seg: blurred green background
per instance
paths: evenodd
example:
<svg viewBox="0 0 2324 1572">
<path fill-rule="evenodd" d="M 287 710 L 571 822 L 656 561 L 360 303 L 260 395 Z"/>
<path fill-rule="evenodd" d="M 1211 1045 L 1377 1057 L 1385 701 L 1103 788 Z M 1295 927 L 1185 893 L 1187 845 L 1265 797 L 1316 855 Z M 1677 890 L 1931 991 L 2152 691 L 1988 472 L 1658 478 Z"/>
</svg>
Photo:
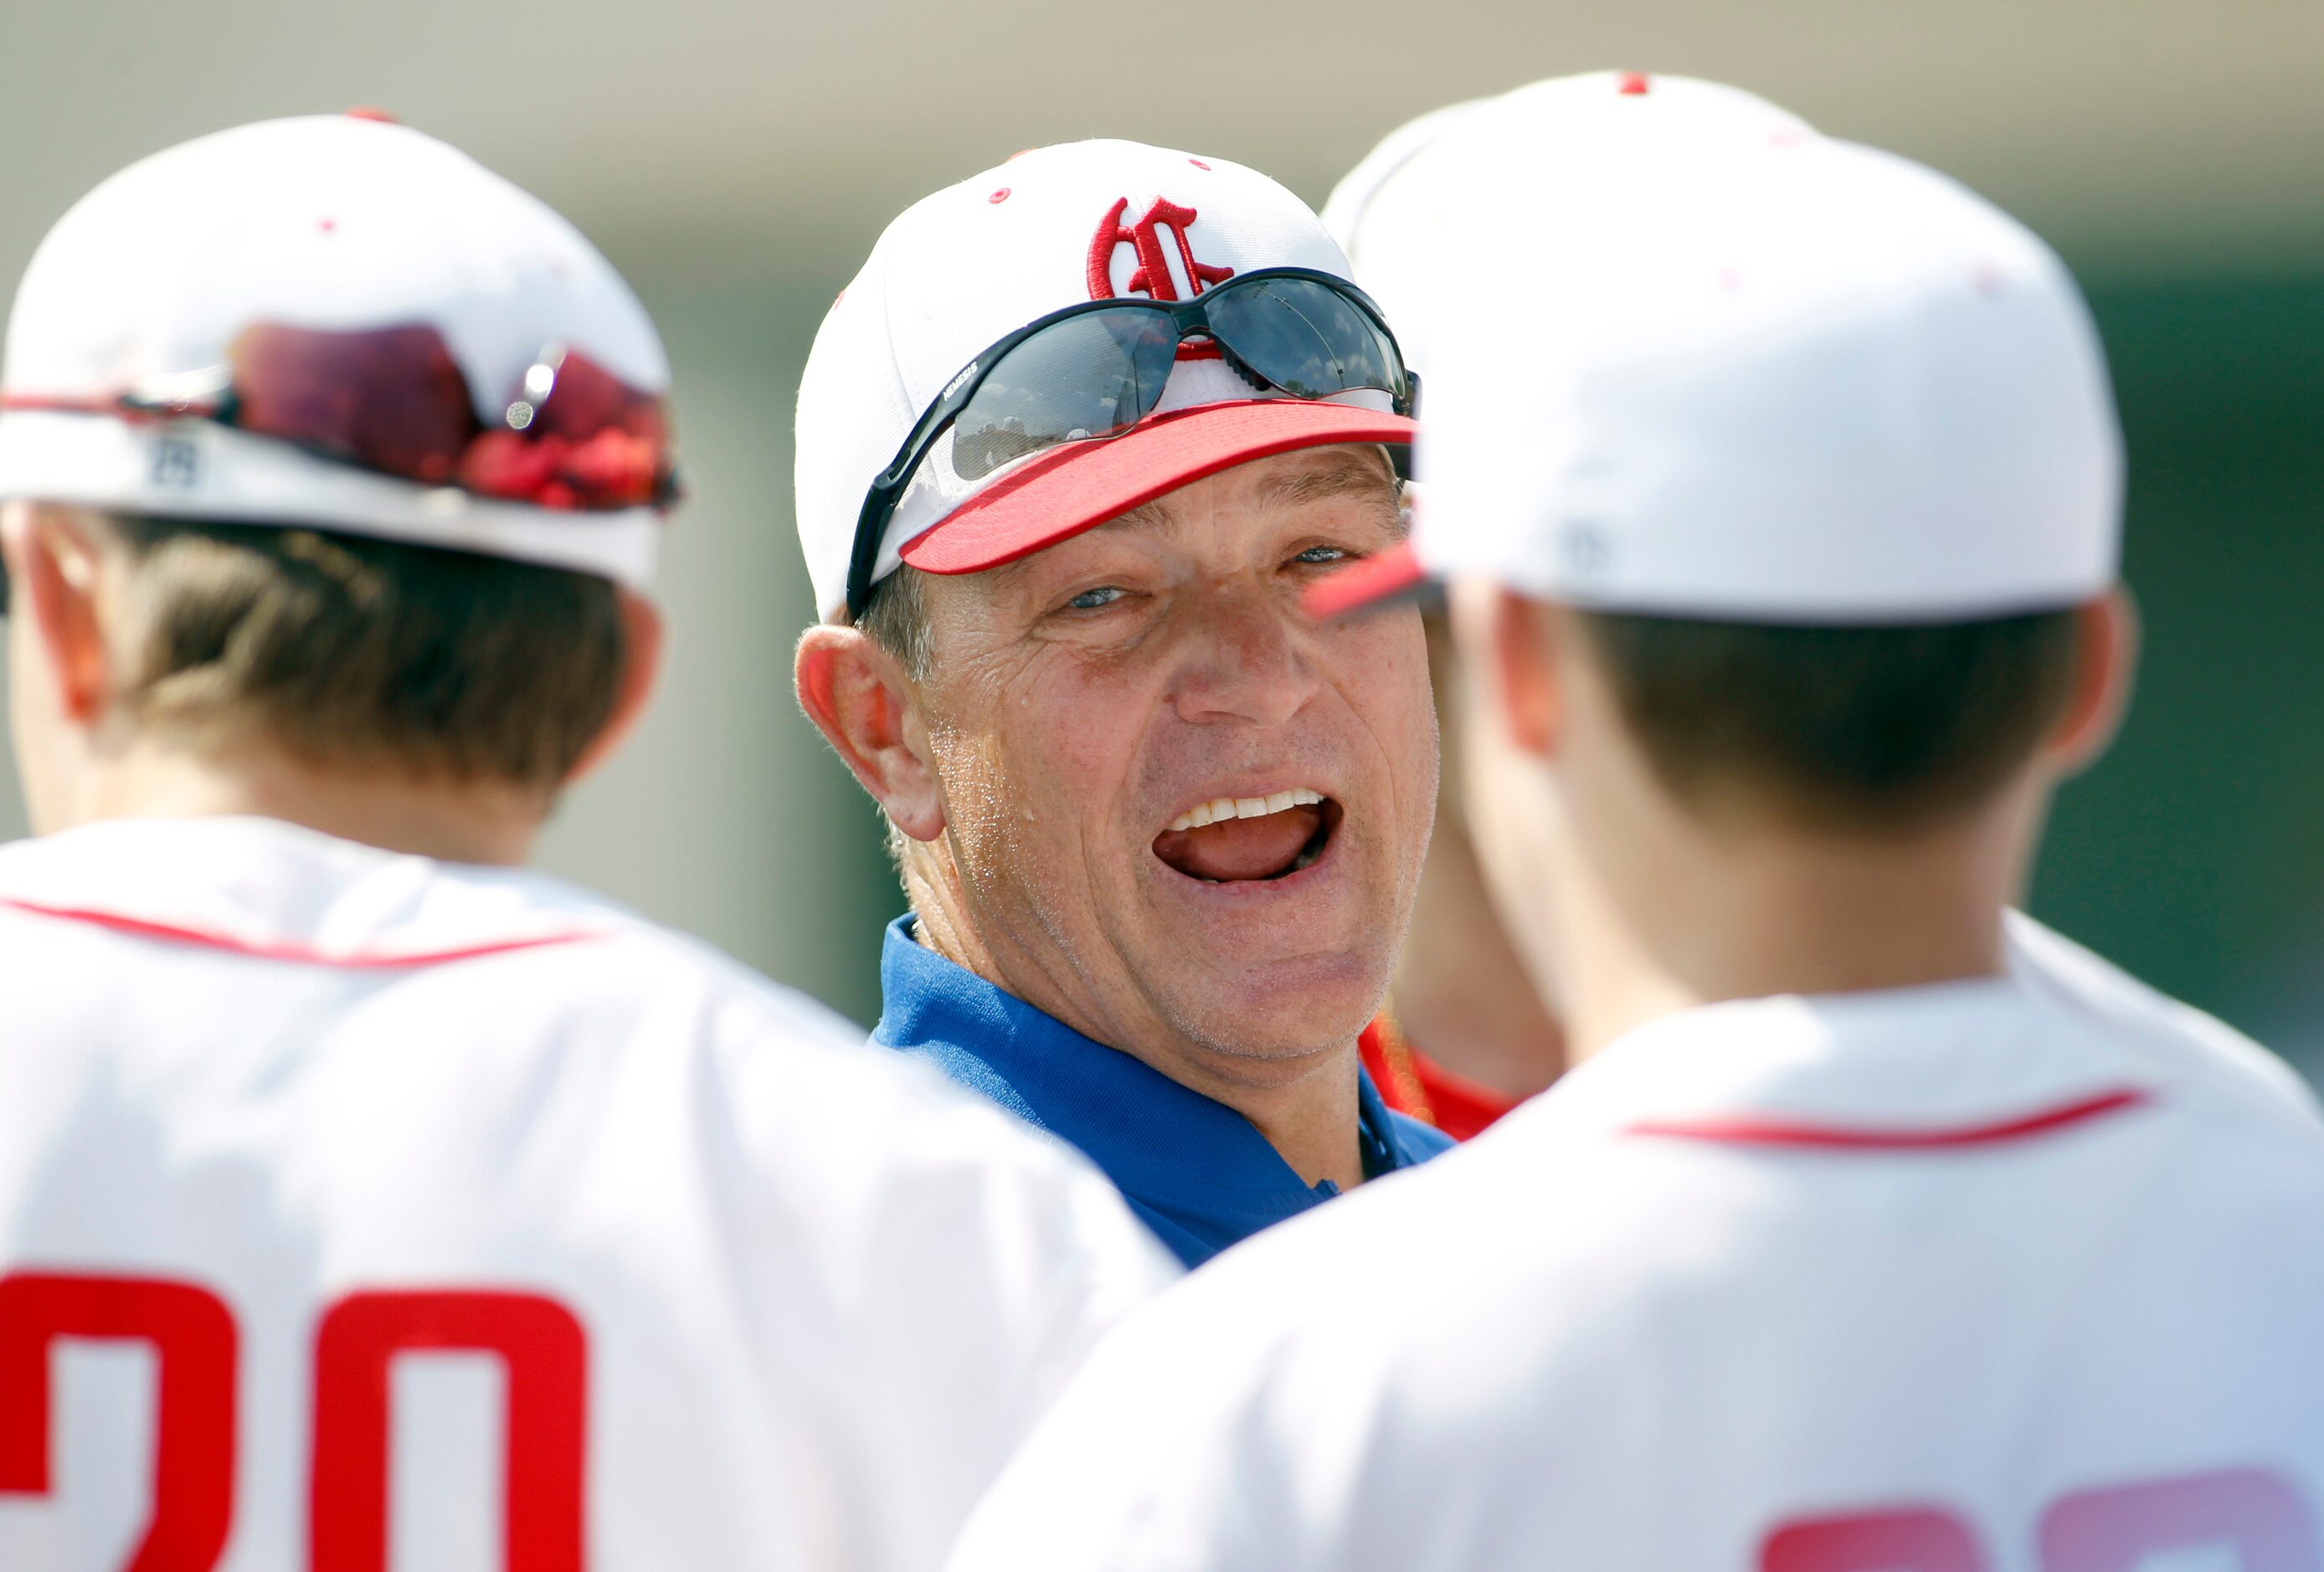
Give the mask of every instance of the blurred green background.
<svg viewBox="0 0 2324 1572">
<path fill-rule="evenodd" d="M 2316 0 L 1633 0 L 1618 8 L 1569 0 L 1341 0 L 1222 8 L 868 0 L 840 7 L 712 0 L 478 5 L 429 0 L 359 10 L 281 1 L 0 5 L 0 278 L 16 278 L 42 233 L 84 189 L 139 154 L 250 118 L 374 105 L 459 144 L 573 216 L 636 283 L 665 330 L 678 371 L 679 426 L 696 500 L 674 527 L 663 589 L 676 638 L 658 709 L 623 757 L 570 796 L 543 860 L 867 1020 L 875 1010 L 878 925 L 899 906 L 871 808 L 798 716 L 788 692 L 788 650 L 810 608 L 790 519 L 789 406 L 815 325 L 890 216 L 918 196 L 1042 142 L 1121 133 L 1253 163 L 1315 201 L 1379 135 L 1420 110 L 1549 75 L 1609 66 L 1707 75 L 1761 91 L 1834 133 L 1889 146 L 1946 170 L 2000 201 L 2058 244 L 2085 281 L 2110 350 L 2131 450 L 2128 574 L 2147 614 L 2144 686 L 2116 753 L 2061 799 L 2034 901 L 2037 912 L 2150 979 L 2324 1069 L 2324 703 L 2318 678 L 2324 566 L 2324 6 Z M 0 788 L 0 836 L 23 832 L 12 786 Z"/>
</svg>

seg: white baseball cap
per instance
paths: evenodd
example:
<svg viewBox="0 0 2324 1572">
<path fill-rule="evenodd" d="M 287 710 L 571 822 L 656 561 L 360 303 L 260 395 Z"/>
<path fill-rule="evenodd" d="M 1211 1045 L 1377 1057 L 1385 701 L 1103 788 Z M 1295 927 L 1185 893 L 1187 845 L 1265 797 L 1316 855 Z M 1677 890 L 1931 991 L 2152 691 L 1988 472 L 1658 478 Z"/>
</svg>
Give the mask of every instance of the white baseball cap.
<svg viewBox="0 0 2324 1572">
<path fill-rule="evenodd" d="M 1599 610 L 1738 621 L 1851 625 L 1956 621 L 2070 606 L 2102 594 L 2117 575 L 2123 455 L 2103 355 L 2084 304 L 2060 259 L 2024 227 L 1953 181 L 1895 156 L 1750 117 L 1656 116 L 1656 78 L 1622 121 L 1597 120 L 1588 158 L 1511 148 L 1494 112 L 1463 116 L 1430 144 L 1426 204 L 1443 264 L 1433 303 L 1425 427 L 1416 460 L 1428 488 L 1407 547 L 1360 564 L 1317 587 L 1311 608 L 1331 615 L 1432 577 L 1481 573 L 1533 597 Z"/>
<path fill-rule="evenodd" d="M 1438 324 L 1447 303 L 1470 288 L 1486 286 L 1448 237 L 1443 202 L 1492 178 L 1517 189 L 1562 163 L 1618 155 L 1642 137 L 1715 133 L 1810 133 L 1811 127 L 1795 115 L 1742 89 L 1681 76 L 1606 70 L 1535 82 L 1498 96 L 1458 103 L 1426 113 L 1391 132 L 1337 184 L 1321 214 L 1323 221 L 1350 259 L 1358 281 L 1385 310 L 1409 364 L 1426 379 Z"/>
<path fill-rule="evenodd" d="M 579 233 L 540 202 L 444 143 L 374 116 L 350 115 L 274 120 L 209 135 L 143 160 L 105 181 L 65 215 L 39 247 L 15 297 L 0 375 L 0 495 L 168 517 L 315 527 L 565 566 L 641 587 L 651 578 L 664 510 L 636 471 L 663 455 L 669 365 L 653 326 L 628 286 Z M 385 473 L 342 446 L 261 435 L 260 406 L 298 428 L 358 426 L 365 438 L 413 446 L 410 416 L 425 411 L 429 443 L 479 438 L 458 459 Z M 278 386 L 247 387 L 261 360 Z"/>
<path fill-rule="evenodd" d="M 890 225 L 821 326 L 802 379 L 797 414 L 796 518 L 820 614 L 835 621 L 845 613 L 849 569 L 868 492 L 927 410 L 1001 338 L 1061 308 L 1118 297 L 1185 301 L 1253 270 L 1295 267 L 1348 280 L 1347 260 L 1316 216 L 1286 188 L 1233 162 L 1121 141 L 1092 141 L 1035 150 L 918 202 Z M 1258 457 L 1328 443 L 1408 443 L 1413 427 L 1388 394 L 1364 390 L 1313 400 L 1253 384 L 1190 346 L 1183 348 L 1152 413 L 1127 432 L 1047 447 L 982 473 L 955 459 L 941 437 L 888 519 L 871 577 L 874 583 L 903 562 L 938 575 L 977 572 L 1031 553 L 1204 476 Z"/>
</svg>

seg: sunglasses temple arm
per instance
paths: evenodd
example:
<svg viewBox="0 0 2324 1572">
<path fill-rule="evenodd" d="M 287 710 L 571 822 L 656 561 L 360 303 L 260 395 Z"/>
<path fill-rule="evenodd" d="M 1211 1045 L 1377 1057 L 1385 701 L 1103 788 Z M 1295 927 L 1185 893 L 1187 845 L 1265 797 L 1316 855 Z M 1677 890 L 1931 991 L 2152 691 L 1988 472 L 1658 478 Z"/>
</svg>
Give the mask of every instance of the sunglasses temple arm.
<svg viewBox="0 0 2324 1572">
<path fill-rule="evenodd" d="M 882 538 L 900 491 L 941 433 L 965 409 L 982 386 L 989 363 L 928 409 L 906 438 L 888 468 L 873 482 L 860 514 L 848 576 L 848 608 L 851 619 L 861 614 L 863 602 L 867 602 Z"/>
</svg>

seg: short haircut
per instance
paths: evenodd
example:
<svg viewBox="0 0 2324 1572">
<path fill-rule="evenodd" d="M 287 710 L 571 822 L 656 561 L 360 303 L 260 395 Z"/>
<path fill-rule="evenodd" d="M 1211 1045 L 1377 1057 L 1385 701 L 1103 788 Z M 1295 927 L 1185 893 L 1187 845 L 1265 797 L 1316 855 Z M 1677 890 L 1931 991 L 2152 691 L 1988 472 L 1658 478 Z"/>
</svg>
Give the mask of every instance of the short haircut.
<svg viewBox="0 0 2324 1572">
<path fill-rule="evenodd" d="M 932 663 L 931 638 L 922 571 L 900 563 L 893 572 L 872 585 L 863 611 L 854 624 L 868 639 L 897 661 L 914 683 L 925 680 Z"/>
<path fill-rule="evenodd" d="M 1577 617 L 1613 688 L 1621 713 L 1660 780 L 1692 811 L 1734 804 L 1800 823 L 1871 832 L 1915 831 L 1978 807 L 2027 761 L 2068 701 L 2080 653 L 2074 612 L 2065 611 L 1941 625 L 1884 627 L 1766 626 L 1590 611 Z"/>
<path fill-rule="evenodd" d="M 477 555 L 308 529 L 117 516 L 111 520 L 128 554 L 124 624 L 116 634 L 126 662 L 115 698 L 138 727 L 207 749 L 263 744 L 324 768 L 388 770 L 410 777 L 510 784 L 553 794 L 609 721 L 629 655 L 614 585 L 590 575 Z"/>
</svg>

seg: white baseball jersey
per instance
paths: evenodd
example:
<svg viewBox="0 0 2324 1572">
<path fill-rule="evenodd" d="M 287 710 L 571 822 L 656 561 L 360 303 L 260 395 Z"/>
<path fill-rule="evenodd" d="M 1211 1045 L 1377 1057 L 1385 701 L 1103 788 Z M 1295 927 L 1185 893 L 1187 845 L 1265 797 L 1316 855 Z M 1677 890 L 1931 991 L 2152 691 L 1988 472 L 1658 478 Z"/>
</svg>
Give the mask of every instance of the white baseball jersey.
<svg viewBox="0 0 2324 1572">
<path fill-rule="evenodd" d="M 107 823 L 0 850 L 0 1568 L 21 1569 L 509 1569 L 914 1568 L 936 1564 L 966 1512 L 1101 1328 L 1176 1273 L 1105 1181 L 1071 1153 L 852 1034 L 837 1018 L 704 949 L 541 876 L 400 857 L 259 818 Z"/>
<path fill-rule="evenodd" d="M 972 1521 L 954 1572 L 2318 1572 L 2324 1504 L 2324 1129 L 2310 1101 L 2246 1042 L 2029 924 L 2018 924 L 2007 978 L 1883 993 L 1728 1003 L 1663 1019 L 1618 1042 L 1466 1148 L 1240 1246 L 1130 1321 L 1101 1348 Z"/>
</svg>

